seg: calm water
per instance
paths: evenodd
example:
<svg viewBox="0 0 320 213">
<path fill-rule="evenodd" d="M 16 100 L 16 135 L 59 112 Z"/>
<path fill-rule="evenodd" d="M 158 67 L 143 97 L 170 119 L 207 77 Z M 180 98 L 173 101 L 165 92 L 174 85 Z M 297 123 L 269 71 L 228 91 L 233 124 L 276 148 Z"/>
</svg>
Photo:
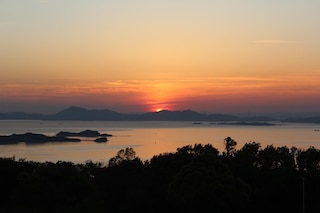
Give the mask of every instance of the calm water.
<svg viewBox="0 0 320 213">
<path fill-rule="evenodd" d="M 244 143 L 255 141 L 261 143 L 263 147 L 272 144 L 276 146 L 295 146 L 299 148 L 307 148 L 312 145 L 320 149 L 320 132 L 315 130 L 320 129 L 320 125 L 314 124 L 284 124 L 273 126 L 248 126 L 226 125 L 216 125 L 204 122 L 200 125 L 195 125 L 191 122 L 117 122 L 103 121 L 99 122 L 63 121 L 0 121 L 0 134 L 5 135 L 30 132 L 50 135 L 54 135 L 60 131 L 64 131 L 79 132 L 87 129 L 100 131 L 102 133 L 108 133 L 113 135 L 107 143 L 96 143 L 92 141 L 83 141 L 79 143 L 48 143 L 40 145 L 28 145 L 24 144 L 14 145 L 0 145 L 0 157 L 11 157 L 15 155 L 16 159 L 23 158 L 36 161 L 50 161 L 55 162 L 59 160 L 68 161 L 79 163 L 89 160 L 103 162 L 107 162 L 111 157 L 115 156 L 119 149 L 127 147 L 133 147 L 139 157 L 144 160 L 149 159 L 153 156 L 161 153 L 170 152 L 174 152 L 176 148 L 191 144 L 200 143 L 205 144 L 210 143 L 221 151 L 223 151 L 223 139 L 229 136 L 238 142 L 237 148 L 241 148 Z"/>
</svg>

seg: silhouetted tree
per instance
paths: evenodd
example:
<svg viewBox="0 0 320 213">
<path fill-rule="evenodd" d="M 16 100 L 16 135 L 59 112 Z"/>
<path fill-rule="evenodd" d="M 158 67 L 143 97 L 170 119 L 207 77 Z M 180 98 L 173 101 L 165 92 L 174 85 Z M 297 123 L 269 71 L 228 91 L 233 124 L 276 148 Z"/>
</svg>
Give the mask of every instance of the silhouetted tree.
<svg viewBox="0 0 320 213">
<path fill-rule="evenodd" d="M 177 154 L 180 155 L 188 154 L 196 156 L 196 155 L 200 155 L 209 154 L 218 155 L 219 153 L 219 151 L 210 144 L 207 144 L 203 146 L 202 144 L 195 144 L 193 147 L 190 145 L 185 146 L 181 148 L 177 148 Z"/>
<path fill-rule="evenodd" d="M 224 139 L 225 151 L 226 151 L 225 153 L 227 157 L 232 156 L 234 152 L 235 148 L 237 144 L 237 142 L 230 137 L 228 137 Z"/>
<path fill-rule="evenodd" d="M 300 151 L 300 152 L 297 158 L 297 162 L 299 170 L 305 173 L 313 173 L 320 172 L 320 150 L 319 150 L 314 147 L 309 147 L 308 149 L 304 151 Z"/>
<path fill-rule="evenodd" d="M 172 202 L 174 210 L 181 212 L 238 212 L 244 209 L 249 199 L 249 193 L 250 189 L 249 185 L 245 184 L 239 179 L 235 178 L 224 164 L 214 155 L 197 155 L 192 161 L 192 162 L 182 168 L 173 179 L 169 186 L 168 200 Z"/>
<path fill-rule="evenodd" d="M 76 164 L 60 161 L 56 163 L 47 162 L 43 163 L 9 158 L 0 158 L 0 192 L 0 212 L 97 212 L 124 212 L 128 211 L 151 212 L 253 212 L 302 212 L 302 179 L 305 184 L 305 212 L 320 212 L 320 205 L 318 201 L 320 192 L 320 151 L 313 146 L 307 149 L 289 148 L 285 146 L 277 147 L 270 145 L 262 149 L 260 144 L 254 142 L 246 143 L 241 149 L 237 150 L 231 137 L 225 139 L 226 151 L 220 155 L 217 149 L 210 144 L 205 145 L 199 144 L 185 146 L 177 149 L 176 153 L 165 153 L 152 157 L 145 165 L 136 155 L 132 148 L 121 149 L 109 163 L 109 167 L 104 167 L 100 164 L 88 161 L 83 164 Z"/>
<path fill-rule="evenodd" d="M 117 153 L 117 155 L 109 160 L 109 167 L 115 166 L 118 165 L 124 161 L 128 161 L 133 160 L 136 158 L 135 154 L 136 154 L 133 148 L 128 148 L 127 146 L 127 148 L 119 150 Z"/>
<path fill-rule="evenodd" d="M 320 150 L 316 148 L 312 146 L 305 150 L 300 150 L 300 151 L 297 157 L 297 161 L 300 177 L 300 183 L 302 183 L 302 179 L 304 181 L 305 195 L 305 212 L 319 212 L 320 210 L 319 196 L 320 192 Z"/>
<path fill-rule="evenodd" d="M 234 174 L 240 177 L 249 182 L 254 179 L 258 172 L 259 166 L 260 168 L 259 157 L 259 152 L 261 151 L 261 147 L 260 143 L 252 142 L 244 144 L 244 145 L 241 149 L 235 152 L 234 153 L 234 159 L 231 161 L 229 161 L 229 165 L 232 170 Z"/>
<path fill-rule="evenodd" d="M 287 169 L 294 170 L 296 169 L 295 156 L 296 154 L 294 149 L 289 150 L 289 148 L 285 146 L 281 147 L 274 147 L 273 145 L 269 145 L 259 152 L 259 158 L 262 169 L 270 170 L 279 169 Z"/>
</svg>

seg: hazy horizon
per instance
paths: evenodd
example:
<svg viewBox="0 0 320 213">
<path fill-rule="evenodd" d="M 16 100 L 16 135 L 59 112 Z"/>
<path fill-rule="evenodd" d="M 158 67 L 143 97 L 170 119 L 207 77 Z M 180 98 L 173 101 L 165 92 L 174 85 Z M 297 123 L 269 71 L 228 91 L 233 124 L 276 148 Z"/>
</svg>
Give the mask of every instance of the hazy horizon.
<svg viewBox="0 0 320 213">
<path fill-rule="evenodd" d="M 311 117 L 320 116 L 320 111 L 314 111 L 310 112 L 306 111 L 294 112 L 287 111 L 271 112 L 257 112 L 259 111 L 251 112 L 230 112 L 208 111 L 199 111 L 189 108 L 184 109 L 170 110 L 168 111 L 184 111 L 189 110 L 204 114 L 226 114 L 238 116 L 243 117 L 266 116 L 268 116 L 280 119 L 294 117 Z M 69 106 L 56 109 L 51 111 L 47 111 L 47 110 L 42 111 L 22 110 L 24 109 L 18 110 L 0 111 L 0 113 L 13 113 L 20 112 L 34 114 L 39 114 L 48 115 L 55 114 L 72 107 L 82 108 L 88 110 L 109 110 L 120 113 L 127 114 L 141 114 L 151 112 L 157 112 L 155 111 L 146 111 L 136 112 L 120 111 L 115 109 L 107 108 L 109 107 L 99 108 L 89 108 L 81 106 L 77 106 L 73 105 L 74 106 Z M 162 111 L 164 110 L 168 110 L 168 109 L 158 109 Z"/>
<path fill-rule="evenodd" d="M 314 0 L 301 1 L 297 0 L 284 1 L 274 0 L 265 1 L 227 0 L 186 0 L 182 1 L 162 0 L 119 0 L 115 1 L 87 0 L 68 1 L 62 0 L 1 0 L 0 5 L 0 85 L 0 112 L 17 111 L 52 113 L 74 105 L 90 109 L 109 109 L 121 112 L 144 112 L 166 109 L 175 111 L 190 109 L 200 112 L 243 113 L 272 113 L 288 111 L 292 113 L 305 112 L 318 112 L 320 108 L 320 54 L 320 1 Z"/>
</svg>

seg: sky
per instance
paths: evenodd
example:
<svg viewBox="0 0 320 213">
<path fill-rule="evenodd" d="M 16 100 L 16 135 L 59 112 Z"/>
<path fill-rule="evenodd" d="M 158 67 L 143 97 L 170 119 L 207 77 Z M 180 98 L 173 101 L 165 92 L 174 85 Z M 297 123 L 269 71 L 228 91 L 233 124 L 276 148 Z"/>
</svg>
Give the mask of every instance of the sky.
<svg viewBox="0 0 320 213">
<path fill-rule="evenodd" d="M 189 109 L 201 112 L 220 113 L 313 112 L 320 112 L 320 0 L 137 0 L 0 0 L 0 112 L 9 112 L 18 111 L 48 113 L 56 112 L 70 106 L 78 106 L 90 109 L 109 109 L 120 112 L 141 112 L 154 111 L 158 109 L 183 110 Z"/>
</svg>

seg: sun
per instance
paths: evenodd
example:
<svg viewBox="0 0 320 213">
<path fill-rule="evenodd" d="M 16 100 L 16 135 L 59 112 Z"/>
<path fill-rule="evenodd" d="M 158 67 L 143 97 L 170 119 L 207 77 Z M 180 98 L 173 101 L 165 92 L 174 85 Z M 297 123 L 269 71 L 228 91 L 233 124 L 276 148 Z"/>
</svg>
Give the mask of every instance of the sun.
<svg viewBox="0 0 320 213">
<path fill-rule="evenodd" d="M 160 112 L 164 109 L 161 108 L 158 108 L 157 107 L 156 112 Z"/>
</svg>

